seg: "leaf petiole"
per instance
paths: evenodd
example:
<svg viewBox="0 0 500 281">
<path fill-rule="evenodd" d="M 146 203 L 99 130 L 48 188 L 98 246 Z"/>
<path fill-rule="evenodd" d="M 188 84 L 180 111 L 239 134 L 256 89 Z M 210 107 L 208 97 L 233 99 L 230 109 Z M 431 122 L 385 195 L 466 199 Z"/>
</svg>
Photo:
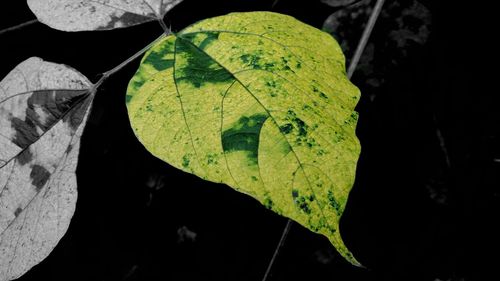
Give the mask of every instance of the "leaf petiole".
<svg viewBox="0 0 500 281">
<path fill-rule="evenodd" d="M 39 22 L 38 19 L 34 19 L 11 27 L 5 28 L 7 29 L 0 30 L 0 35 L 2 35 L 11 31 L 17 30 L 25 27 Z"/>
<path fill-rule="evenodd" d="M 160 25 L 164 31 L 164 34 L 167 36 L 171 34 L 172 32 L 170 28 L 166 25 L 162 18 L 158 18 L 158 21 Z"/>
<path fill-rule="evenodd" d="M 137 58 L 142 55 L 158 42 L 160 40 L 166 35 L 162 34 L 156 39 L 152 42 L 139 51 L 115 67 L 103 73 L 102 74 L 101 78 L 92 86 L 91 91 L 91 92 L 95 92 L 100 85 L 112 75 L 120 70 L 128 64 Z"/>
</svg>

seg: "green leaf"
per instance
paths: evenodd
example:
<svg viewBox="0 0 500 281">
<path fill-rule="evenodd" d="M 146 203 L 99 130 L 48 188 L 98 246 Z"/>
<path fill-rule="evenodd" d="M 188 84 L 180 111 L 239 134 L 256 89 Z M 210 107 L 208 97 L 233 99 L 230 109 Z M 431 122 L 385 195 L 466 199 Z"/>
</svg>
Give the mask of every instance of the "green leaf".
<svg viewBox="0 0 500 281">
<path fill-rule="evenodd" d="M 0 83 L 0 281 L 15 279 L 46 258 L 67 230 L 75 209 L 77 195 L 75 174 L 81 137 L 93 97 L 93 85 L 86 77 L 68 66 L 47 62 L 33 56 L 15 67 Z"/>
<path fill-rule="evenodd" d="M 330 35 L 288 16 L 267 12 L 233 13 L 234 14 L 204 20 L 186 28 L 179 33 L 165 38 L 146 54 L 137 72 L 130 82 L 127 95 L 127 105 L 131 123 L 137 137 L 151 153 L 178 168 L 207 180 L 225 184 L 256 199 L 274 212 L 293 219 L 313 231 L 325 235 L 345 258 L 355 265 L 359 265 L 342 241 L 339 231 L 339 222 L 355 177 L 355 170 L 360 148 L 355 129 L 358 116 L 354 109 L 361 93 L 346 77 L 344 58 L 339 46 Z"/>
<path fill-rule="evenodd" d="M 80 31 L 107 30 L 132 26 L 151 21 L 155 21 L 164 17 L 167 12 L 184 0 L 134 0 L 136 1 L 125 0 L 27 0 L 29 7 L 41 22 L 55 29 L 66 31 Z"/>
</svg>

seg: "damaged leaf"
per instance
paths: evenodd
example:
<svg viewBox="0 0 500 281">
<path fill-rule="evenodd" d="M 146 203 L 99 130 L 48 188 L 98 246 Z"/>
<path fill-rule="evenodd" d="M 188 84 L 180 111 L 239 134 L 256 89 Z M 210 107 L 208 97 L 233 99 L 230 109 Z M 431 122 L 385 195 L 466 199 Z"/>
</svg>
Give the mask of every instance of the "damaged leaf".
<svg viewBox="0 0 500 281">
<path fill-rule="evenodd" d="M 339 46 L 330 35 L 288 16 L 267 12 L 231 14 L 201 21 L 176 34 L 164 38 L 146 54 L 136 74 L 128 85 L 127 104 L 130 121 L 136 135 L 151 153 L 178 168 L 210 181 L 222 183 L 251 196 L 273 211 L 296 221 L 313 231 L 325 235 L 343 256 L 354 265 L 360 265 L 341 240 L 339 222 L 353 184 L 360 147 L 355 131 L 358 116 L 354 109 L 360 95 L 359 90 L 346 78 L 344 57 Z"/>
<path fill-rule="evenodd" d="M 46 62 L 33 56 L 15 67 L 0 83 L 0 281 L 11 280 L 20 276 L 47 257 L 67 230 L 75 208 L 77 196 L 75 172 L 76 168 L 81 136 L 90 108 L 93 97 L 92 84 L 86 77 L 68 66 Z"/>
<path fill-rule="evenodd" d="M 164 17 L 167 12 L 183 0 L 86 0 L 27 0 L 29 7 L 41 22 L 55 29 L 66 31 L 80 31 L 107 30 L 127 27 L 151 21 L 155 21 Z"/>
</svg>

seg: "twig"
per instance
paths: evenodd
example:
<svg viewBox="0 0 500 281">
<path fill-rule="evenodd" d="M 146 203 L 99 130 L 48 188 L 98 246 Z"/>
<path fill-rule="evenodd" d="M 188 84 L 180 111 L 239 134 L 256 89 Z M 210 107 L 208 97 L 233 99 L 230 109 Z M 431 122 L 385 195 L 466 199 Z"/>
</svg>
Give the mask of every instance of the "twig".
<svg viewBox="0 0 500 281">
<path fill-rule="evenodd" d="M 145 47 L 115 67 L 103 73 L 102 72 L 102 77 L 94 84 L 93 88 L 94 92 L 105 80 L 131 62 L 143 54 L 148 50 L 161 39 L 166 35 L 162 34 L 156 39 Z"/>
<path fill-rule="evenodd" d="M 278 244 L 269 263 L 263 278 L 262 281 L 266 281 L 270 273 L 276 259 L 283 246 L 285 241 L 293 222 L 291 219 L 288 219 L 285 227 L 282 233 L 282 235 Z"/>
<path fill-rule="evenodd" d="M 435 124 L 436 131 L 436 135 L 438 139 L 440 147 L 444 156 L 445 162 L 448 169 L 451 167 L 451 163 L 448 151 L 445 140 L 441 131 L 439 128 L 439 124 L 438 124 L 436 116 L 434 114 L 433 119 L 433 120 Z"/>
<path fill-rule="evenodd" d="M 354 55 L 349 65 L 347 75 L 350 79 L 356 68 L 360 58 L 363 52 L 367 42 L 370 36 L 376 21 L 384 4 L 384 0 L 377 0 L 374 9 L 364 30 L 361 38 L 358 44 Z M 262 281 L 266 281 L 274 264 L 275 260 L 283 246 L 290 229 L 292 223 L 292 219 L 288 219 L 287 223 L 282 233 L 282 235 L 277 247 L 274 252 L 271 260 L 267 268 L 264 276 Z"/>
<path fill-rule="evenodd" d="M 351 78 L 358 64 L 362 54 L 365 48 L 374 26 L 384 4 L 384 0 L 377 0 L 374 9 L 369 18 L 367 25 L 364 30 L 361 38 L 358 44 L 354 55 L 348 67 L 347 76 Z"/>
<path fill-rule="evenodd" d="M 35 23 L 39 22 L 38 19 L 34 19 L 11 27 L 5 28 L 7 29 L 0 30 L 0 35 L 2 35 L 8 32 L 23 28 L 24 27 L 31 25 Z"/>
</svg>

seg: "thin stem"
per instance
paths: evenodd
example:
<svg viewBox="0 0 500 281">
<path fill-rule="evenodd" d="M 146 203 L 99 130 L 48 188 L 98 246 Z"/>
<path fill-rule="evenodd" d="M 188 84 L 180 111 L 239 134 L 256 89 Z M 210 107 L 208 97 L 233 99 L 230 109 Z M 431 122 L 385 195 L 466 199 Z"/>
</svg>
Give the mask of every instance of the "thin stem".
<svg viewBox="0 0 500 281">
<path fill-rule="evenodd" d="M 367 25 L 364 30 L 361 38 L 358 44 L 354 55 L 349 65 L 347 73 L 348 77 L 351 78 L 358 64 L 362 54 L 365 48 L 374 26 L 384 4 L 384 0 L 377 0 L 374 9 L 369 18 Z"/>
<path fill-rule="evenodd" d="M 350 79 L 356 68 L 360 58 L 364 50 L 380 12 L 384 3 L 384 0 L 377 0 L 373 11 L 370 16 L 368 23 L 364 30 L 361 38 L 358 44 L 354 55 L 349 66 L 347 75 Z M 273 266 L 274 262 L 283 246 L 287 236 L 289 232 L 293 221 L 289 218 L 284 229 L 280 240 L 274 252 L 271 260 L 267 268 L 262 281 L 267 281 L 267 279 Z M 273 2 L 277 4 L 277 1 Z"/>
<path fill-rule="evenodd" d="M 448 169 L 451 167 L 451 163 L 448 151 L 444 137 L 439 127 L 439 124 L 435 115 L 433 115 L 433 120 L 435 124 L 436 131 L 436 135 L 438 139 L 440 147 L 442 151 L 446 165 Z"/>
<path fill-rule="evenodd" d="M 3 35 L 5 33 L 19 29 L 33 24 L 39 22 L 38 19 L 33 19 L 35 20 L 32 20 L 19 24 L 18 25 L 6 28 L 7 29 L 0 30 L 0 35 Z"/>
<path fill-rule="evenodd" d="M 285 227 L 282 234 L 279 242 L 269 263 L 263 278 L 262 281 L 266 281 L 270 273 L 276 259 L 279 253 L 283 247 L 284 243 L 292 225 L 293 221 L 289 218 Z"/>
<path fill-rule="evenodd" d="M 162 34 L 156 39 L 145 47 L 115 67 L 103 73 L 101 78 L 94 84 L 93 89 L 94 91 L 108 78 L 112 75 L 120 70 L 135 59 L 143 54 L 148 50 L 161 39 L 166 35 Z"/>
<path fill-rule="evenodd" d="M 167 36 L 171 34 L 172 33 L 170 28 L 166 25 L 162 18 L 158 18 L 158 21 L 160 25 L 164 31 L 165 35 Z"/>
</svg>

